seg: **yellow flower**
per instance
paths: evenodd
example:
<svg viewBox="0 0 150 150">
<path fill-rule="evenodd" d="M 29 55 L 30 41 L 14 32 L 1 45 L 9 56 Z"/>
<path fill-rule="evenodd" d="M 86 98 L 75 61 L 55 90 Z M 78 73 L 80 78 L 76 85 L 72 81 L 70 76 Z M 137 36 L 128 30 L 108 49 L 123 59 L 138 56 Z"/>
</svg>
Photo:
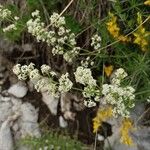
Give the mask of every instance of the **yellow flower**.
<svg viewBox="0 0 150 150">
<path fill-rule="evenodd" d="M 134 39 L 133 43 L 134 43 L 140 46 L 142 51 L 144 51 L 148 50 L 148 44 L 149 46 L 148 38 L 150 34 L 150 32 L 146 31 L 146 29 L 141 25 L 142 23 L 142 17 L 140 13 L 137 14 L 138 18 L 137 16 L 137 23 L 141 26 L 137 29 L 139 30 L 137 30 L 133 33 L 134 37 Z"/>
<path fill-rule="evenodd" d="M 108 77 L 112 74 L 113 68 L 113 66 L 111 65 L 107 66 L 105 66 L 104 69 L 104 71 L 107 77 Z"/>
<path fill-rule="evenodd" d="M 145 5 L 149 5 L 150 7 L 150 0 L 148 0 L 144 2 Z"/>
<path fill-rule="evenodd" d="M 133 126 L 132 121 L 130 119 L 126 118 L 124 119 L 123 119 L 120 131 L 121 135 L 121 141 L 122 143 L 127 145 L 130 146 L 134 145 L 133 141 L 129 134 L 129 131 L 134 129 Z"/>
<path fill-rule="evenodd" d="M 109 105 L 109 107 L 99 109 L 96 116 L 93 120 L 93 133 L 96 133 L 101 125 L 102 125 L 102 122 L 106 120 L 110 117 L 112 116 L 112 109 Z"/>
<path fill-rule="evenodd" d="M 130 41 L 130 38 L 129 38 L 125 36 L 120 34 L 120 28 L 118 26 L 117 21 L 117 17 L 115 16 L 113 15 L 115 14 L 109 13 L 110 19 L 106 24 L 107 25 L 107 29 L 112 36 L 116 39 L 123 42 L 127 42 Z"/>
</svg>

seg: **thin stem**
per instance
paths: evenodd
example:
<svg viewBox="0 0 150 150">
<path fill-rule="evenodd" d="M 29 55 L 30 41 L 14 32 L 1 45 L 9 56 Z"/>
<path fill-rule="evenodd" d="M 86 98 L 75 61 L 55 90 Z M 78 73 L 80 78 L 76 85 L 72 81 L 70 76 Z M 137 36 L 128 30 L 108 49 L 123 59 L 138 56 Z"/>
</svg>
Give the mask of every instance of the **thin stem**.
<svg viewBox="0 0 150 150">
<path fill-rule="evenodd" d="M 144 90 L 146 91 L 142 91 L 134 94 L 137 95 L 135 96 L 143 94 L 148 93 L 150 92 L 150 90 Z"/>
<path fill-rule="evenodd" d="M 97 130 L 96 132 L 94 145 L 94 150 L 96 150 L 97 140 Z"/>
<path fill-rule="evenodd" d="M 82 91 L 80 92 L 84 91 L 78 88 L 72 87 L 73 90 Z"/>
<path fill-rule="evenodd" d="M 150 108 L 149 108 L 143 112 L 139 117 L 135 123 L 136 124 L 140 121 L 145 114 L 150 110 Z"/>
</svg>

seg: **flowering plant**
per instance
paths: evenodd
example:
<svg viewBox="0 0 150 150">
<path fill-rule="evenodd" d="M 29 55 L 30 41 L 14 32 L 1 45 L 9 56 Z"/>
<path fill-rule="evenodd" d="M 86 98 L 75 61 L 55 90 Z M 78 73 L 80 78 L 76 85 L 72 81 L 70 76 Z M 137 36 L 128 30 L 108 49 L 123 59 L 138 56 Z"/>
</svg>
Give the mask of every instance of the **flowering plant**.
<svg viewBox="0 0 150 150">
<path fill-rule="evenodd" d="M 48 19 L 48 23 L 43 19 L 40 11 L 38 10 L 33 11 L 25 24 L 23 24 L 25 30 L 31 37 L 35 39 L 38 44 L 43 44 L 47 47 L 48 51 L 49 60 L 39 68 L 39 65 L 31 63 L 27 65 L 16 64 L 13 68 L 13 72 L 17 76 L 19 80 L 27 81 L 28 80 L 32 82 L 37 92 L 47 91 L 49 93 L 54 97 L 60 98 L 67 93 L 74 93 L 78 92 L 82 97 L 83 104 L 91 109 L 97 109 L 97 114 L 93 121 L 93 132 L 97 134 L 103 122 L 112 117 L 117 118 L 121 117 L 123 121 L 120 132 L 121 134 L 121 141 L 128 145 L 132 145 L 133 141 L 129 136 L 129 132 L 126 128 L 132 128 L 133 124 L 130 118 L 131 117 L 130 113 L 138 100 L 144 99 L 149 101 L 150 94 L 150 77 L 149 44 L 150 44 L 149 40 L 150 32 L 147 26 L 150 17 L 148 16 L 146 12 L 138 12 L 131 7 L 135 13 L 136 20 L 132 21 L 132 18 L 129 17 L 129 21 L 126 21 L 129 14 L 123 11 L 118 14 L 116 9 L 121 7 L 121 4 L 116 2 L 112 4 L 113 8 L 111 13 L 108 13 L 108 15 L 101 24 L 97 23 L 98 27 L 90 36 L 86 42 L 82 44 L 83 40 L 81 35 L 83 33 L 75 33 L 68 25 L 67 18 L 63 13 L 65 12 L 59 13 L 61 14 L 55 12 L 50 15 Z M 4 21 L 10 17 L 12 23 L 5 27 L 3 27 L 3 34 L 13 31 L 17 32 L 18 23 L 20 19 L 20 16 L 12 16 L 11 11 L 0 5 L 0 18 Z M 149 0 L 147 0 L 140 5 L 149 7 Z M 59 59 L 59 64 L 54 60 Z M 122 22 L 123 26 L 120 25 Z"/>
</svg>

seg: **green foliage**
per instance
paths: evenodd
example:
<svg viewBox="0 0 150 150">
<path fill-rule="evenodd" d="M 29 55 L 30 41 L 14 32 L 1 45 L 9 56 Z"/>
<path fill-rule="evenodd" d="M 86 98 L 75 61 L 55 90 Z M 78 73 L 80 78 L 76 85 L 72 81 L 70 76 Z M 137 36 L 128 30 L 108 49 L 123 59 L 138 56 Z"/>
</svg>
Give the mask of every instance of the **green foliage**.
<svg viewBox="0 0 150 150">
<path fill-rule="evenodd" d="M 27 4 L 30 9 L 33 9 L 37 8 L 38 10 L 38 8 L 40 4 L 39 5 L 40 1 L 38 0 L 27 0 Z"/>
<path fill-rule="evenodd" d="M 48 147 L 49 150 L 82 150 L 85 145 L 84 145 L 78 141 L 70 138 L 69 136 L 65 136 L 57 133 L 56 131 L 56 133 L 52 132 L 48 133 L 46 133 L 40 138 L 32 138 L 28 137 L 22 140 L 21 140 L 19 144 L 28 146 L 32 150 L 39 150 L 41 147 L 41 150 L 44 150 L 44 147 Z"/>
<path fill-rule="evenodd" d="M 65 16 L 66 20 L 65 18 L 66 22 L 66 26 L 70 29 L 72 29 L 70 30 L 74 33 L 78 33 L 82 30 L 81 25 L 76 21 L 78 20 L 76 20 L 71 16 Z"/>
<path fill-rule="evenodd" d="M 19 9 L 16 5 L 12 4 L 8 4 L 4 7 L 8 9 L 12 12 L 13 17 L 14 16 L 18 16 L 19 12 L 20 13 Z"/>
<path fill-rule="evenodd" d="M 61 0 L 27 0 L 27 4 L 30 10 L 30 11 L 34 11 L 36 9 L 43 11 L 44 8 L 48 13 L 50 13 L 57 10 L 58 9 L 56 9 L 58 4 L 64 2 Z"/>
</svg>

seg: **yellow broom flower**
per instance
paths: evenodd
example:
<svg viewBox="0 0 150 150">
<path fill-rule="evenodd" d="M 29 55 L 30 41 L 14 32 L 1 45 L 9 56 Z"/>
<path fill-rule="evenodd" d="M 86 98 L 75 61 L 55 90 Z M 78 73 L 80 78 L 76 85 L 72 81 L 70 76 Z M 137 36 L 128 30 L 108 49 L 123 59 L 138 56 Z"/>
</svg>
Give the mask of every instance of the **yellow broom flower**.
<svg viewBox="0 0 150 150">
<path fill-rule="evenodd" d="M 110 117 L 112 116 L 112 109 L 109 105 L 109 107 L 99 109 L 96 116 L 93 120 L 93 133 L 96 133 L 101 125 L 102 125 L 102 122 L 106 120 Z"/>
<path fill-rule="evenodd" d="M 113 68 L 113 66 L 111 65 L 107 66 L 105 66 L 104 69 L 104 71 L 107 77 L 108 77 L 112 74 Z"/>
<path fill-rule="evenodd" d="M 130 41 L 130 38 L 129 38 L 125 36 L 120 34 L 120 28 L 118 26 L 117 22 L 117 18 L 114 14 L 110 13 L 109 12 L 110 20 L 105 24 L 107 25 L 107 29 L 112 36 L 116 39 L 123 42 L 127 42 Z"/>
<path fill-rule="evenodd" d="M 130 119 L 126 118 L 122 121 L 121 130 L 120 128 L 121 137 L 121 141 L 122 143 L 127 145 L 130 146 L 134 145 L 133 141 L 129 134 L 129 131 L 134 129 L 133 126 L 132 121 Z"/>
<path fill-rule="evenodd" d="M 138 29 L 138 30 L 133 33 L 134 37 L 134 41 L 133 42 L 138 45 L 140 46 L 142 51 L 147 51 L 148 49 L 149 41 L 148 43 L 148 38 L 150 34 L 150 32 L 146 31 L 144 27 L 141 25 Z M 137 22 L 139 25 L 142 24 L 142 17 L 140 13 L 137 14 L 138 18 L 137 16 Z"/>
<path fill-rule="evenodd" d="M 146 0 L 144 3 L 145 5 L 149 5 L 150 7 L 150 0 Z"/>
</svg>

